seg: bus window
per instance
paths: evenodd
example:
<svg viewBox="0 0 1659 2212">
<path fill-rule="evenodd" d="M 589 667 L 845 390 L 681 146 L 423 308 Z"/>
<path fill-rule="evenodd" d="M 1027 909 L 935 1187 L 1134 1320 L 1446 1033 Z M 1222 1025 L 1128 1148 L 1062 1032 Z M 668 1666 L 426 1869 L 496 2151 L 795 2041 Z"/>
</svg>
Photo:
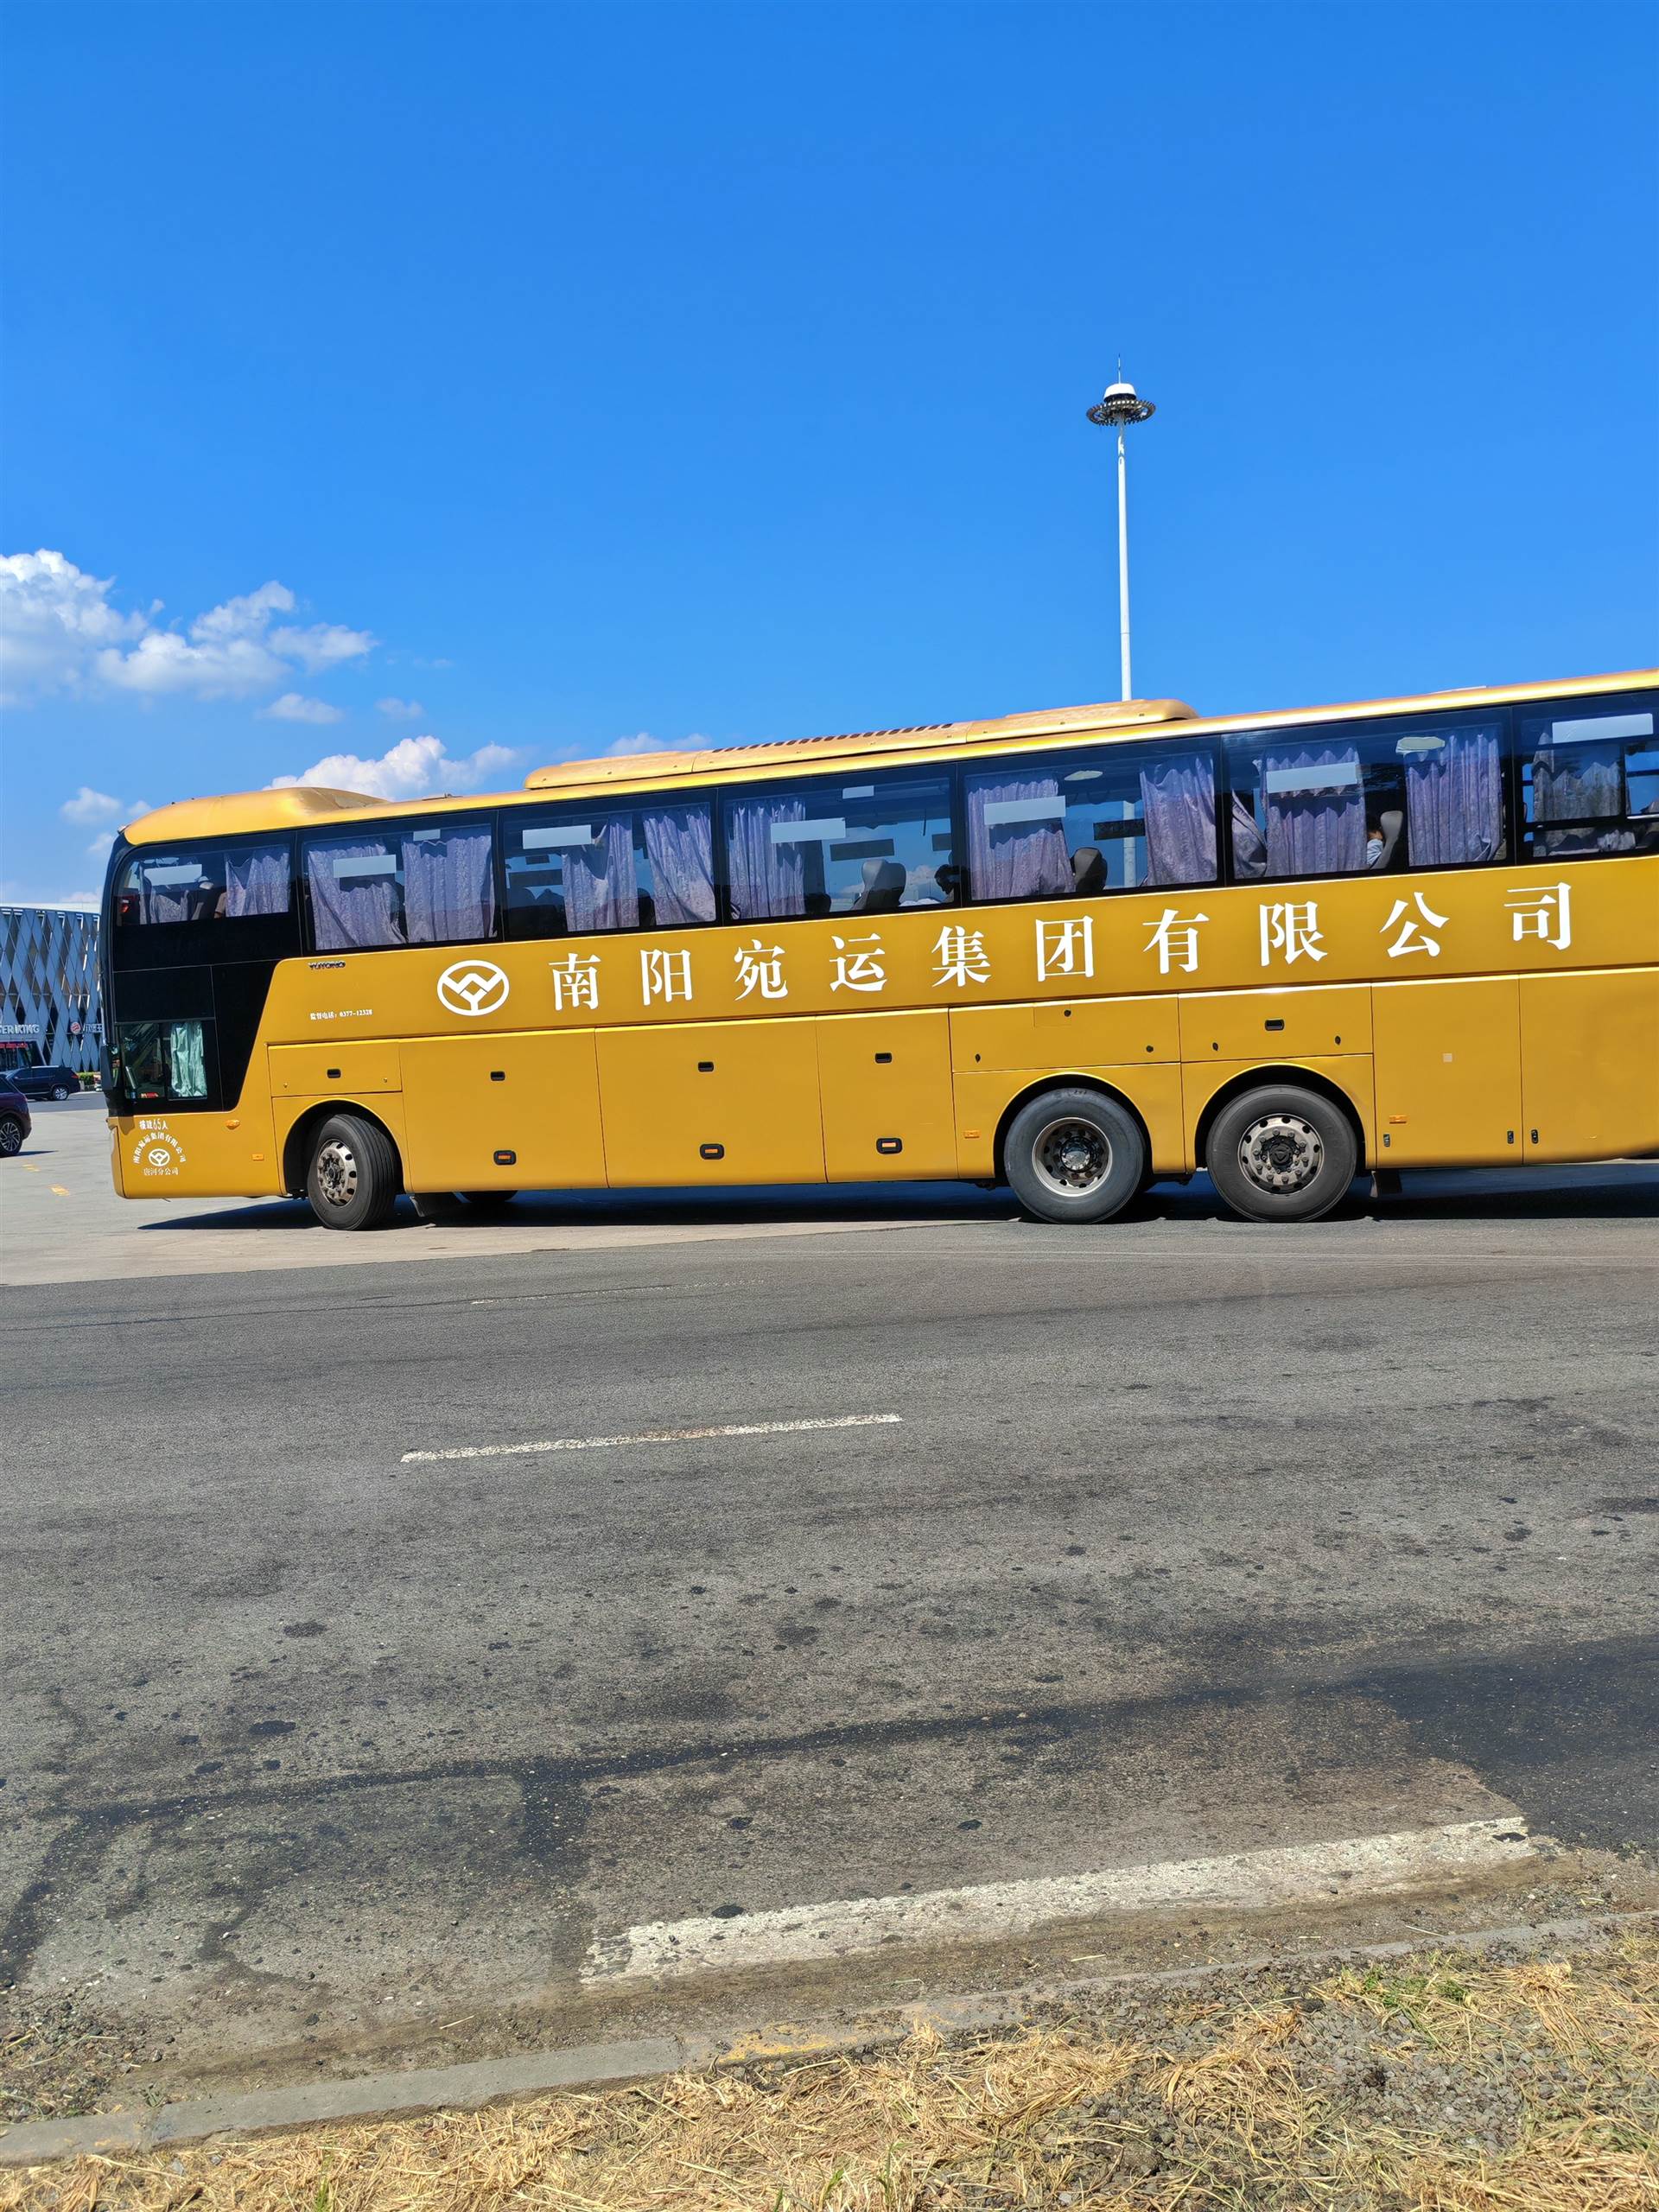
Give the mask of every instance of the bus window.
<svg viewBox="0 0 1659 2212">
<path fill-rule="evenodd" d="M 1135 747 L 1061 756 L 1033 756 L 970 774 L 964 779 L 971 895 L 977 900 L 1091 895 L 1152 885 L 1201 885 L 1217 880 L 1214 762 L 1211 753 L 1188 749 Z"/>
<path fill-rule="evenodd" d="M 693 925 L 715 919 L 711 808 L 708 805 L 649 802 L 638 808 L 570 806 L 556 812 L 513 812 L 504 820 L 508 935 L 518 938 Z"/>
<path fill-rule="evenodd" d="M 1389 741 L 1378 741 L 1360 729 L 1313 730 L 1250 734 L 1230 741 L 1234 874 L 1243 880 L 1350 874 L 1403 862 L 1404 771 Z"/>
<path fill-rule="evenodd" d="M 731 795 L 723 803 L 731 914 L 733 921 L 886 912 L 950 903 L 956 886 L 949 780 L 944 776 L 886 774 L 843 782 L 826 776 L 784 792 Z"/>
<path fill-rule="evenodd" d="M 1578 701 L 1567 706 L 1522 712 L 1518 715 L 1517 747 L 1528 856 L 1551 859 L 1659 851 L 1659 748 L 1655 746 L 1655 711 L 1638 699 L 1619 702 Z"/>
<path fill-rule="evenodd" d="M 113 917 L 118 927 L 287 915 L 291 902 L 289 862 L 286 845 L 274 844 L 216 849 L 135 853 L 122 868 L 114 896 Z"/>
<path fill-rule="evenodd" d="M 487 823 L 468 822 L 453 824 L 400 826 L 379 836 L 359 833 L 307 840 L 304 860 L 317 950 L 368 950 L 403 945 L 461 943 L 493 938 L 495 912 L 491 831 Z"/>
<path fill-rule="evenodd" d="M 118 1024 L 113 1062 L 118 1093 L 124 1108 L 129 1111 L 171 1103 L 201 1104 L 210 1102 L 213 1074 L 213 1023 L 200 1020 L 155 1020 Z"/>
<path fill-rule="evenodd" d="M 632 812 L 605 814 L 589 809 L 581 813 L 512 815 L 504 825 L 508 929 L 512 937 L 535 937 L 629 929 L 639 925 L 640 916 Z"/>
</svg>

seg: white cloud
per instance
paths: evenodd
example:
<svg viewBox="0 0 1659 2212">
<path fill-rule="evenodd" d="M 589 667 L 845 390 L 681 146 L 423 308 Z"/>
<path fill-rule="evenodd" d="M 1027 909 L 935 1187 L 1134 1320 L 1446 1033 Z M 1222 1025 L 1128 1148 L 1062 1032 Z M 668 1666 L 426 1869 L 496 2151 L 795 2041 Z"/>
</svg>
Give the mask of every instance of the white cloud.
<svg viewBox="0 0 1659 2212">
<path fill-rule="evenodd" d="M 86 575 L 59 552 L 45 550 L 0 558 L 0 650 L 10 704 L 61 691 L 101 687 L 150 697 L 186 695 L 200 697 L 244 696 L 279 687 L 298 670 L 315 674 L 367 656 L 377 642 L 370 632 L 331 623 L 272 625 L 297 607 L 294 592 L 276 580 L 215 606 L 184 625 L 156 626 L 160 601 L 143 612 L 123 613 L 110 603 L 112 581 Z"/>
<path fill-rule="evenodd" d="M 376 759 L 344 753 L 326 756 L 298 774 L 274 778 L 271 788 L 305 785 L 346 789 L 390 800 L 412 799 L 445 791 L 464 791 L 480 789 L 521 758 L 514 749 L 487 743 L 467 757 L 448 757 L 441 740 L 431 734 L 404 738 Z"/>
<path fill-rule="evenodd" d="M 85 849 L 88 856 L 101 860 L 106 857 L 115 841 L 117 832 L 110 830 L 100 833 L 91 840 Z"/>
<path fill-rule="evenodd" d="M 270 644 L 275 652 L 314 673 L 369 654 L 377 641 L 371 633 L 338 625 L 318 624 L 303 628 L 282 626 L 270 632 Z"/>
<path fill-rule="evenodd" d="M 6 700 L 11 704 L 75 686 L 95 653 L 143 633 L 149 619 L 143 613 L 123 614 L 108 603 L 113 579 L 94 579 L 56 551 L 45 550 L 0 557 L 0 666 L 3 666 Z"/>
<path fill-rule="evenodd" d="M 62 804 L 60 811 L 63 818 L 80 827 L 113 820 L 122 811 L 122 804 L 118 798 L 82 785 L 74 797 Z"/>
<path fill-rule="evenodd" d="M 324 701 L 289 690 L 258 711 L 261 718 L 319 725 L 334 722 L 343 718 L 343 710 Z"/>
<path fill-rule="evenodd" d="M 380 698 L 376 703 L 378 712 L 392 719 L 420 719 L 425 711 L 419 702 L 391 696 Z"/>
</svg>

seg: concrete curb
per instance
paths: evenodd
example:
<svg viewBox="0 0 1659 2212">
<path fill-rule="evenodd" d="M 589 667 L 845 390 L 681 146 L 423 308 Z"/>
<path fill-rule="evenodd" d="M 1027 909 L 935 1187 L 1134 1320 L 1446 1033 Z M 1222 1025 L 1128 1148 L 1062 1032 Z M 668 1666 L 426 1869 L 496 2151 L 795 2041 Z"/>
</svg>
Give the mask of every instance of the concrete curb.
<svg viewBox="0 0 1659 2212">
<path fill-rule="evenodd" d="M 409 2117 L 442 2109 L 474 2109 L 495 2101 L 562 2091 L 608 2088 L 685 2069 L 858 2055 L 898 2045 L 921 2026 L 950 2037 L 1016 2025 L 1042 2009 L 1130 1987 L 1186 1986 L 1271 1968 L 1313 1973 L 1343 1961 L 1412 1956 L 1428 1951 L 1536 1950 L 1547 1943 L 1595 1942 L 1640 1924 L 1659 1924 L 1659 1912 L 1642 1910 L 1292 1954 L 1279 1953 L 1223 1965 L 1124 1973 L 886 2008 L 863 2023 L 779 2026 L 729 2043 L 712 2037 L 663 2037 L 582 2045 L 522 2056 L 181 2101 L 152 2109 L 19 2123 L 0 2135 L 0 2167 L 29 2167 L 86 2155 L 143 2154 L 224 2134 L 285 2131 L 315 2124 Z"/>
</svg>

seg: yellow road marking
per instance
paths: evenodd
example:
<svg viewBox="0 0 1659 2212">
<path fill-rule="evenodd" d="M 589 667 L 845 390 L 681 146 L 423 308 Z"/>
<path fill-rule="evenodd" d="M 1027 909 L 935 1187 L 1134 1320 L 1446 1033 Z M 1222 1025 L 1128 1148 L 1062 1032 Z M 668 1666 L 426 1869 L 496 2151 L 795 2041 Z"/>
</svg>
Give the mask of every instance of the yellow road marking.
<svg viewBox="0 0 1659 2212">
<path fill-rule="evenodd" d="M 19 1161 L 18 1165 L 23 1168 L 25 1172 L 37 1173 L 43 1172 L 41 1167 L 29 1163 Z"/>
<path fill-rule="evenodd" d="M 71 1194 L 65 1186 L 53 1185 L 51 1189 L 54 1195 L 67 1196 Z"/>
</svg>

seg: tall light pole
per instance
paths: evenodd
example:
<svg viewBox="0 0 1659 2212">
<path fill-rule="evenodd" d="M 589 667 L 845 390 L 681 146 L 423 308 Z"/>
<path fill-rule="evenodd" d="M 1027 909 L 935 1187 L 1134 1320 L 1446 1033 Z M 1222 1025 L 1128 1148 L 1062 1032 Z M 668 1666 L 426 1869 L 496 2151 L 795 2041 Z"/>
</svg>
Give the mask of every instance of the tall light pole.
<svg viewBox="0 0 1659 2212">
<path fill-rule="evenodd" d="M 1118 380 L 1108 387 L 1100 402 L 1088 410 L 1088 419 L 1096 425 L 1114 427 L 1116 435 L 1122 696 L 1125 701 L 1132 697 L 1125 428 L 1147 420 L 1155 411 L 1154 404 L 1139 398 L 1133 385 L 1122 379 L 1121 360 Z"/>
</svg>

